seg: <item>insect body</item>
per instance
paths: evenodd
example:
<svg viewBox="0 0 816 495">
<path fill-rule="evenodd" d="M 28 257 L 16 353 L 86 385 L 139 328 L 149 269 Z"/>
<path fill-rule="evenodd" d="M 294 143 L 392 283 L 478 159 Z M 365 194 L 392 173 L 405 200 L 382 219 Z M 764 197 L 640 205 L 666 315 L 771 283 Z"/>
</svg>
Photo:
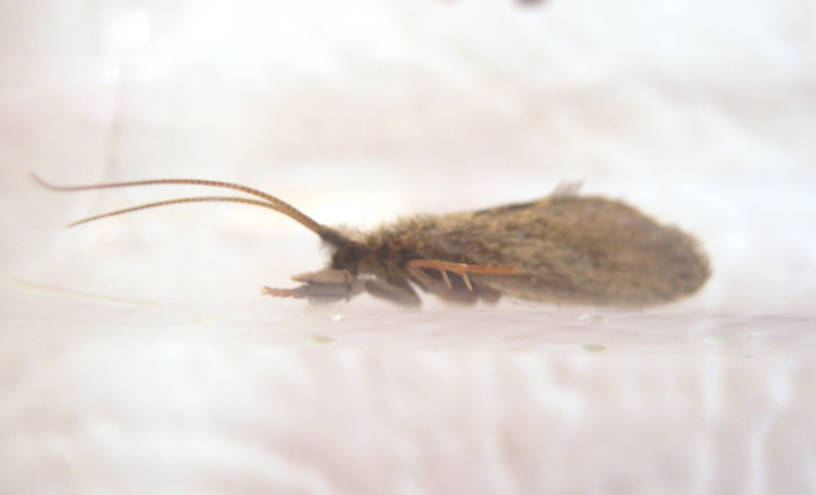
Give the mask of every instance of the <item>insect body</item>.
<svg viewBox="0 0 816 495">
<path fill-rule="evenodd" d="M 480 300 L 495 302 L 503 295 L 535 301 L 639 307 L 668 302 L 697 291 L 709 277 L 709 262 L 693 237 L 672 226 L 664 226 L 622 202 L 598 197 L 579 196 L 575 187 L 559 188 L 551 195 L 538 200 L 475 211 L 405 219 L 367 234 L 357 234 L 321 225 L 287 203 L 258 190 L 230 183 L 189 179 L 165 179 L 66 187 L 48 184 L 34 176 L 46 188 L 67 191 L 161 184 L 201 185 L 232 189 L 257 197 L 208 196 L 181 198 L 141 205 L 86 218 L 71 225 L 148 208 L 179 203 L 214 201 L 247 203 L 279 211 L 313 231 L 332 249 L 330 265 L 325 269 L 293 276 L 293 280 L 303 284 L 295 288 L 263 288 L 265 295 L 306 298 L 315 303 L 346 299 L 363 292 L 406 306 L 417 306 L 421 302 L 415 288 L 435 294 L 444 300 L 470 304 Z"/>
</svg>

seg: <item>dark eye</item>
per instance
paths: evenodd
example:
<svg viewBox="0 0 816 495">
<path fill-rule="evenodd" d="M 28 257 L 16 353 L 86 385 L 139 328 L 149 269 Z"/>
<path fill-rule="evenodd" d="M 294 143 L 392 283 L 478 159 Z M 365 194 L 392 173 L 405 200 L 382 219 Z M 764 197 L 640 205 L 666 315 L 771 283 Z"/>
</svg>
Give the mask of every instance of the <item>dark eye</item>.
<svg viewBox="0 0 816 495">
<path fill-rule="evenodd" d="M 359 260 L 360 256 L 360 250 L 356 244 L 349 244 L 343 247 L 343 257 L 345 261 L 350 262 L 355 262 Z"/>
<path fill-rule="evenodd" d="M 334 255 L 332 261 L 333 267 L 337 269 L 351 269 L 353 270 L 361 257 L 361 251 L 359 246 L 353 243 L 346 243 Z"/>
</svg>

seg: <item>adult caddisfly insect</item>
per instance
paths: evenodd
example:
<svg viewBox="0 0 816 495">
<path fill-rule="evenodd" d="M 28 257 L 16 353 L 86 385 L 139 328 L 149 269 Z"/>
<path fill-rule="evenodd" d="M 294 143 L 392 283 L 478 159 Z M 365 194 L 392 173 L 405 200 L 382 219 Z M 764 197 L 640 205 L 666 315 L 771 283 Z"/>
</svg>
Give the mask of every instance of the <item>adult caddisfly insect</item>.
<svg viewBox="0 0 816 495">
<path fill-rule="evenodd" d="M 708 260 L 693 237 L 674 227 L 661 225 L 634 208 L 616 200 L 578 195 L 576 187 L 561 187 L 543 199 L 468 212 L 410 217 L 363 235 L 323 226 L 282 200 L 258 190 L 226 182 L 189 179 L 163 179 L 76 186 L 53 186 L 34 176 L 39 183 L 52 190 L 70 191 L 165 184 L 208 186 L 236 190 L 254 197 L 206 196 L 171 199 L 104 213 L 74 222 L 71 226 L 106 217 L 171 204 L 212 201 L 246 203 L 275 210 L 293 219 L 318 235 L 332 250 L 331 261 L 326 269 L 293 276 L 292 280 L 303 283 L 297 288 L 263 288 L 264 294 L 281 297 L 306 298 L 315 303 L 346 299 L 363 292 L 410 307 L 421 304 L 415 287 L 454 302 L 498 301 L 502 294 L 522 299 L 559 303 L 606 305 L 638 307 L 668 302 L 697 291 L 710 276 Z"/>
</svg>

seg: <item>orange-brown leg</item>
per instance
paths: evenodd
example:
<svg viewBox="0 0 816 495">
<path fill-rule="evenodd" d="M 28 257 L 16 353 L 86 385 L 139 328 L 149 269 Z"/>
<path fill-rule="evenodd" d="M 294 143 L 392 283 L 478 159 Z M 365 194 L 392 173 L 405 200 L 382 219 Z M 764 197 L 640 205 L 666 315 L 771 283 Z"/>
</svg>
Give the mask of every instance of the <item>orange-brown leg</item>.
<svg viewBox="0 0 816 495">
<path fill-rule="evenodd" d="M 435 278 L 420 268 L 407 266 L 406 268 L 412 279 L 418 283 L 425 289 L 433 293 L 444 300 L 464 304 L 472 304 L 476 302 L 478 298 L 477 293 L 469 290 L 461 284 L 454 285 L 451 280 L 444 275 L 440 278 Z M 445 274 L 445 272 L 440 273 Z"/>
<path fill-rule="evenodd" d="M 446 272 L 450 272 L 459 275 L 462 279 L 469 292 L 474 290 L 467 275 L 468 273 L 481 274 L 491 274 L 500 275 L 516 273 L 517 269 L 515 266 L 490 264 L 481 264 L 483 265 L 452 262 L 434 259 L 416 259 L 408 262 L 407 267 L 409 271 L 416 273 L 421 272 L 417 269 L 423 268 L 437 270 L 439 271 L 446 285 L 450 288 L 451 284 Z"/>
</svg>

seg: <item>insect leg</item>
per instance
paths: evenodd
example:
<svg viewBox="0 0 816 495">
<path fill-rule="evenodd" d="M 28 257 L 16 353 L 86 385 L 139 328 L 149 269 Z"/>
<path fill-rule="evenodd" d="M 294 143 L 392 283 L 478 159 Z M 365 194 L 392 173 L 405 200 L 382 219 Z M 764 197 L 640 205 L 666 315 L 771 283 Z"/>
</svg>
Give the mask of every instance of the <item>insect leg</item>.
<svg viewBox="0 0 816 495">
<path fill-rule="evenodd" d="M 447 286 L 452 287 L 446 273 L 447 272 L 455 273 L 461 277 L 468 291 L 473 291 L 473 287 L 467 275 L 468 273 L 485 274 L 511 274 L 516 272 L 516 267 L 507 265 L 484 264 L 480 265 L 463 263 L 459 263 L 433 259 L 416 259 L 408 262 L 407 269 L 417 269 L 424 268 L 438 270 L 441 274 Z M 415 270 L 414 273 L 422 272 L 420 270 Z"/>
<path fill-rule="evenodd" d="M 416 267 L 407 266 L 407 271 L 414 280 L 428 291 L 432 292 L 441 298 L 448 301 L 466 304 L 472 304 L 477 301 L 481 292 L 481 288 L 476 286 L 476 291 L 465 289 L 460 285 L 454 286 L 448 277 L 446 284 L 445 281 L 444 271 L 441 271 L 443 279 L 435 279 L 421 269 Z"/>
<path fill-rule="evenodd" d="M 442 277 L 445 283 L 448 288 L 452 288 L 452 285 L 450 280 L 447 274 L 447 271 L 441 270 L 443 271 L 440 271 Z"/>
<path fill-rule="evenodd" d="M 421 302 L 419 297 L 410 285 L 403 279 L 394 279 L 390 278 L 386 279 L 377 278 L 366 281 L 366 291 L 374 297 L 382 298 L 404 306 L 419 306 Z"/>
</svg>

